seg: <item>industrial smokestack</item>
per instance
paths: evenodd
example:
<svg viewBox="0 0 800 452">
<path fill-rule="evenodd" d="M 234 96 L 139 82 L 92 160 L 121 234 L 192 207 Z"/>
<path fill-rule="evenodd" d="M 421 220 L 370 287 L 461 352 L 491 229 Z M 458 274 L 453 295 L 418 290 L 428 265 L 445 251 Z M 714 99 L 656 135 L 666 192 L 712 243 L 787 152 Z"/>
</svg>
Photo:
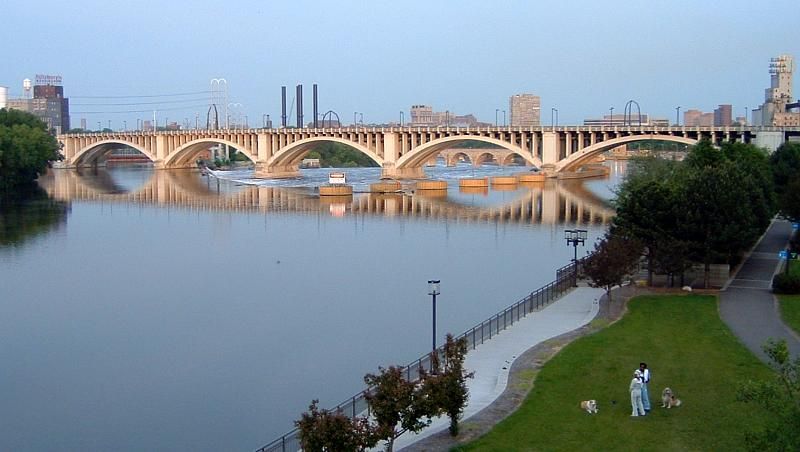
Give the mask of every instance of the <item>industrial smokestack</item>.
<svg viewBox="0 0 800 452">
<path fill-rule="evenodd" d="M 297 111 L 297 128 L 303 128 L 303 88 L 302 84 L 296 86 Z"/>
<path fill-rule="evenodd" d="M 314 128 L 318 128 L 318 88 L 316 83 L 314 84 L 313 85 L 313 120 Z"/>
<path fill-rule="evenodd" d="M 286 86 L 282 86 L 281 89 L 282 96 L 281 105 L 282 103 L 281 125 L 284 129 L 287 125 L 286 104 Z"/>
</svg>

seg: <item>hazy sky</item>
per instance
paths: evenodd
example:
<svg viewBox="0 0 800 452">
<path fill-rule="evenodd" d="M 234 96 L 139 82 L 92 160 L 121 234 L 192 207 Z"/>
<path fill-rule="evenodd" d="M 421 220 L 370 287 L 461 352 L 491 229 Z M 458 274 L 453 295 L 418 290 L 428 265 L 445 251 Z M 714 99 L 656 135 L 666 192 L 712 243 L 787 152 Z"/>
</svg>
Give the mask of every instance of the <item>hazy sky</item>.
<svg viewBox="0 0 800 452">
<path fill-rule="evenodd" d="M 494 122 L 496 109 L 508 109 L 508 96 L 517 93 L 535 93 L 542 97 L 542 122 L 549 125 L 552 107 L 558 108 L 560 124 L 579 123 L 586 117 L 601 116 L 612 106 L 620 114 L 629 98 L 638 101 L 643 112 L 675 120 L 675 106 L 711 111 L 720 103 L 733 103 L 735 117 L 761 104 L 769 81 L 768 58 L 787 52 L 800 60 L 800 37 L 797 33 L 798 0 L 650 1 L 389 1 L 173 1 L 5 0 L 2 7 L 0 86 L 9 86 L 12 97 L 22 95 L 21 80 L 39 73 L 62 75 L 66 95 L 71 98 L 73 128 L 85 117 L 92 128 L 111 119 L 113 128 L 121 128 L 123 118 L 132 128 L 138 118 L 152 118 L 152 113 L 83 114 L 79 112 L 159 109 L 158 121 L 205 117 L 206 94 L 170 98 L 88 99 L 79 96 L 139 96 L 208 91 L 211 78 L 224 77 L 228 80 L 230 101 L 243 103 L 250 125 L 259 125 L 265 112 L 277 123 L 280 113 L 280 86 L 286 84 L 291 102 L 296 84 L 304 83 L 306 121 L 311 119 L 311 85 L 318 82 L 321 113 L 333 108 L 348 123 L 356 110 L 364 114 L 364 123 L 398 121 L 400 111 L 420 103 L 460 114 L 472 113 L 485 122 Z M 160 102 L 166 99 L 186 102 L 119 106 L 85 104 Z"/>
</svg>

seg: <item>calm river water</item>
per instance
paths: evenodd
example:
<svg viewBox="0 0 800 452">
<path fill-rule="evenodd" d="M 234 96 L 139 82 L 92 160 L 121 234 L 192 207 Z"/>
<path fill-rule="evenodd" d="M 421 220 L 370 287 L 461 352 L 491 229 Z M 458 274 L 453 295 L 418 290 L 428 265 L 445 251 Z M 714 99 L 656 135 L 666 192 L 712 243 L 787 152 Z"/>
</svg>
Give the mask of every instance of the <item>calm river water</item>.
<svg viewBox="0 0 800 452">
<path fill-rule="evenodd" d="M 256 181 L 249 171 L 228 172 L 220 182 L 190 171 L 160 171 L 139 167 L 119 167 L 84 173 L 64 170 L 43 178 L 41 185 L 49 196 L 4 212 L 0 253 L 0 450 L 210 450 L 253 450 L 292 428 L 293 422 L 315 397 L 323 407 L 335 405 L 363 389 L 363 375 L 382 366 L 410 363 L 429 350 L 431 338 L 431 301 L 427 293 L 427 279 L 441 279 L 441 295 L 437 298 L 438 332 L 461 333 L 555 278 L 554 270 L 570 261 L 573 251 L 564 241 L 563 230 L 578 225 L 589 230 L 590 243 L 603 233 L 612 214 L 606 202 L 621 170 L 613 162 L 611 179 L 471 193 L 459 192 L 457 178 L 513 173 L 521 168 L 430 167 L 425 172 L 452 184 L 446 196 L 356 194 L 352 200 L 319 200 L 312 188 L 324 183 L 329 170 L 305 170 L 303 180 Z M 379 169 L 346 169 L 358 192 L 379 178 Z"/>
</svg>

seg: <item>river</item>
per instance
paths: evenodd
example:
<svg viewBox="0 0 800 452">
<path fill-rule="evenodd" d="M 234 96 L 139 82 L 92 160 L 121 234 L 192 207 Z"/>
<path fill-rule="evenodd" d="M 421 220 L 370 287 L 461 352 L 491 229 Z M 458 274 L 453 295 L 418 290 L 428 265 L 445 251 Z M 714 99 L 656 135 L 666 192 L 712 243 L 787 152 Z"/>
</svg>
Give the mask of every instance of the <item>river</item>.
<svg viewBox="0 0 800 452">
<path fill-rule="evenodd" d="M 313 190 L 326 180 L 328 170 L 304 170 L 300 180 L 258 181 L 246 170 L 227 172 L 219 180 L 189 171 L 154 171 L 148 167 L 125 166 L 82 172 L 59 170 L 40 181 L 53 212 L 38 207 L 4 212 L 6 224 L 0 238 L 0 383 L 0 450 L 255 450 L 289 429 L 313 398 L 331 407 L 363 389 L 363 375 L 382 366 L 412 362 L 428 350 L 431 339 L 431 302 L 426 281 L 441 279 L 441 294 L 437 300 L 437 332 L 459 334 L 555 278 L 555 269 L 568 263 L 574 250 L 565 243 L 563 230 L 578 226 L 590 231 L 587 246 L 578 250 L 581 256 L 604 231 L 613 213 L 606 203 L 624 168 L 613 162 L 611 179 L 460 192 L 457 179 L 516 173 L 520 167 L 426 167 L 428 175 L 451 183 L 447 195 L 356 193 L 351 200 L 321 200 Z M 379 178 L 379 169 L 345 169 L 357 193 Z"/>
</svg>

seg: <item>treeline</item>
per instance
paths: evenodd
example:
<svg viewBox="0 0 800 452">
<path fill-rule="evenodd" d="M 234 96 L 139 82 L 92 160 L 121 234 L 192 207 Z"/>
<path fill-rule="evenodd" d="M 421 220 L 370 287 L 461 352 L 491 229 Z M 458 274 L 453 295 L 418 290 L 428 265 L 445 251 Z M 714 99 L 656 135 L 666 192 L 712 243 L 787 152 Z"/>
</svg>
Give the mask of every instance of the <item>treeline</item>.
<svg viewBox="0 0 800 452">
<path fill-rule="evenodd" d="M 35 116 L 29 113 L 17 110 L 7 109 L 0 109 L 0 195 L 7 195 L 18 190 L 23 186 L 32 184 L 46 169 L 50 162 L 62 159 L 57 140 L 49 133 L 45 124 Z"/>
<path fill-rule="evenodd" d="M 313 159 L 320 159 L 320 167 L 348 168 L 355 167 L 375 167 L 379 165 L 366 155 L 359 151 L 349 146 L 340 143 L 332 142 L 325 142 L 320 144 L 307 154 L 306 158 Z"/>
<path fill-rule="evenodd" d="M 766 229 L 777 211 L 794 221 L 800 218 L 800 143 L 787 142 L 771 155 L 765 150 L 750 144 L 724 142 L 718 150 L 707 141 L 702 141 L 690 149 L 685 159 L 681 162 L 651 158 L 636 159 L 628 175 L 619 189 L 615 200 L 616 216 L 608 233 L 597 245 L 585 268 L 587 275 L 598 285 L 608 289 L 623 280 L 643 256 L 647 263 L 648 283 L 652 285 L 653 273 L 666 274 L 672 283 L 695 263 L 704 264 L 704 287 L 709 287 L 711 263 L 724 263 L 736 265 Z"/>
</svg>

